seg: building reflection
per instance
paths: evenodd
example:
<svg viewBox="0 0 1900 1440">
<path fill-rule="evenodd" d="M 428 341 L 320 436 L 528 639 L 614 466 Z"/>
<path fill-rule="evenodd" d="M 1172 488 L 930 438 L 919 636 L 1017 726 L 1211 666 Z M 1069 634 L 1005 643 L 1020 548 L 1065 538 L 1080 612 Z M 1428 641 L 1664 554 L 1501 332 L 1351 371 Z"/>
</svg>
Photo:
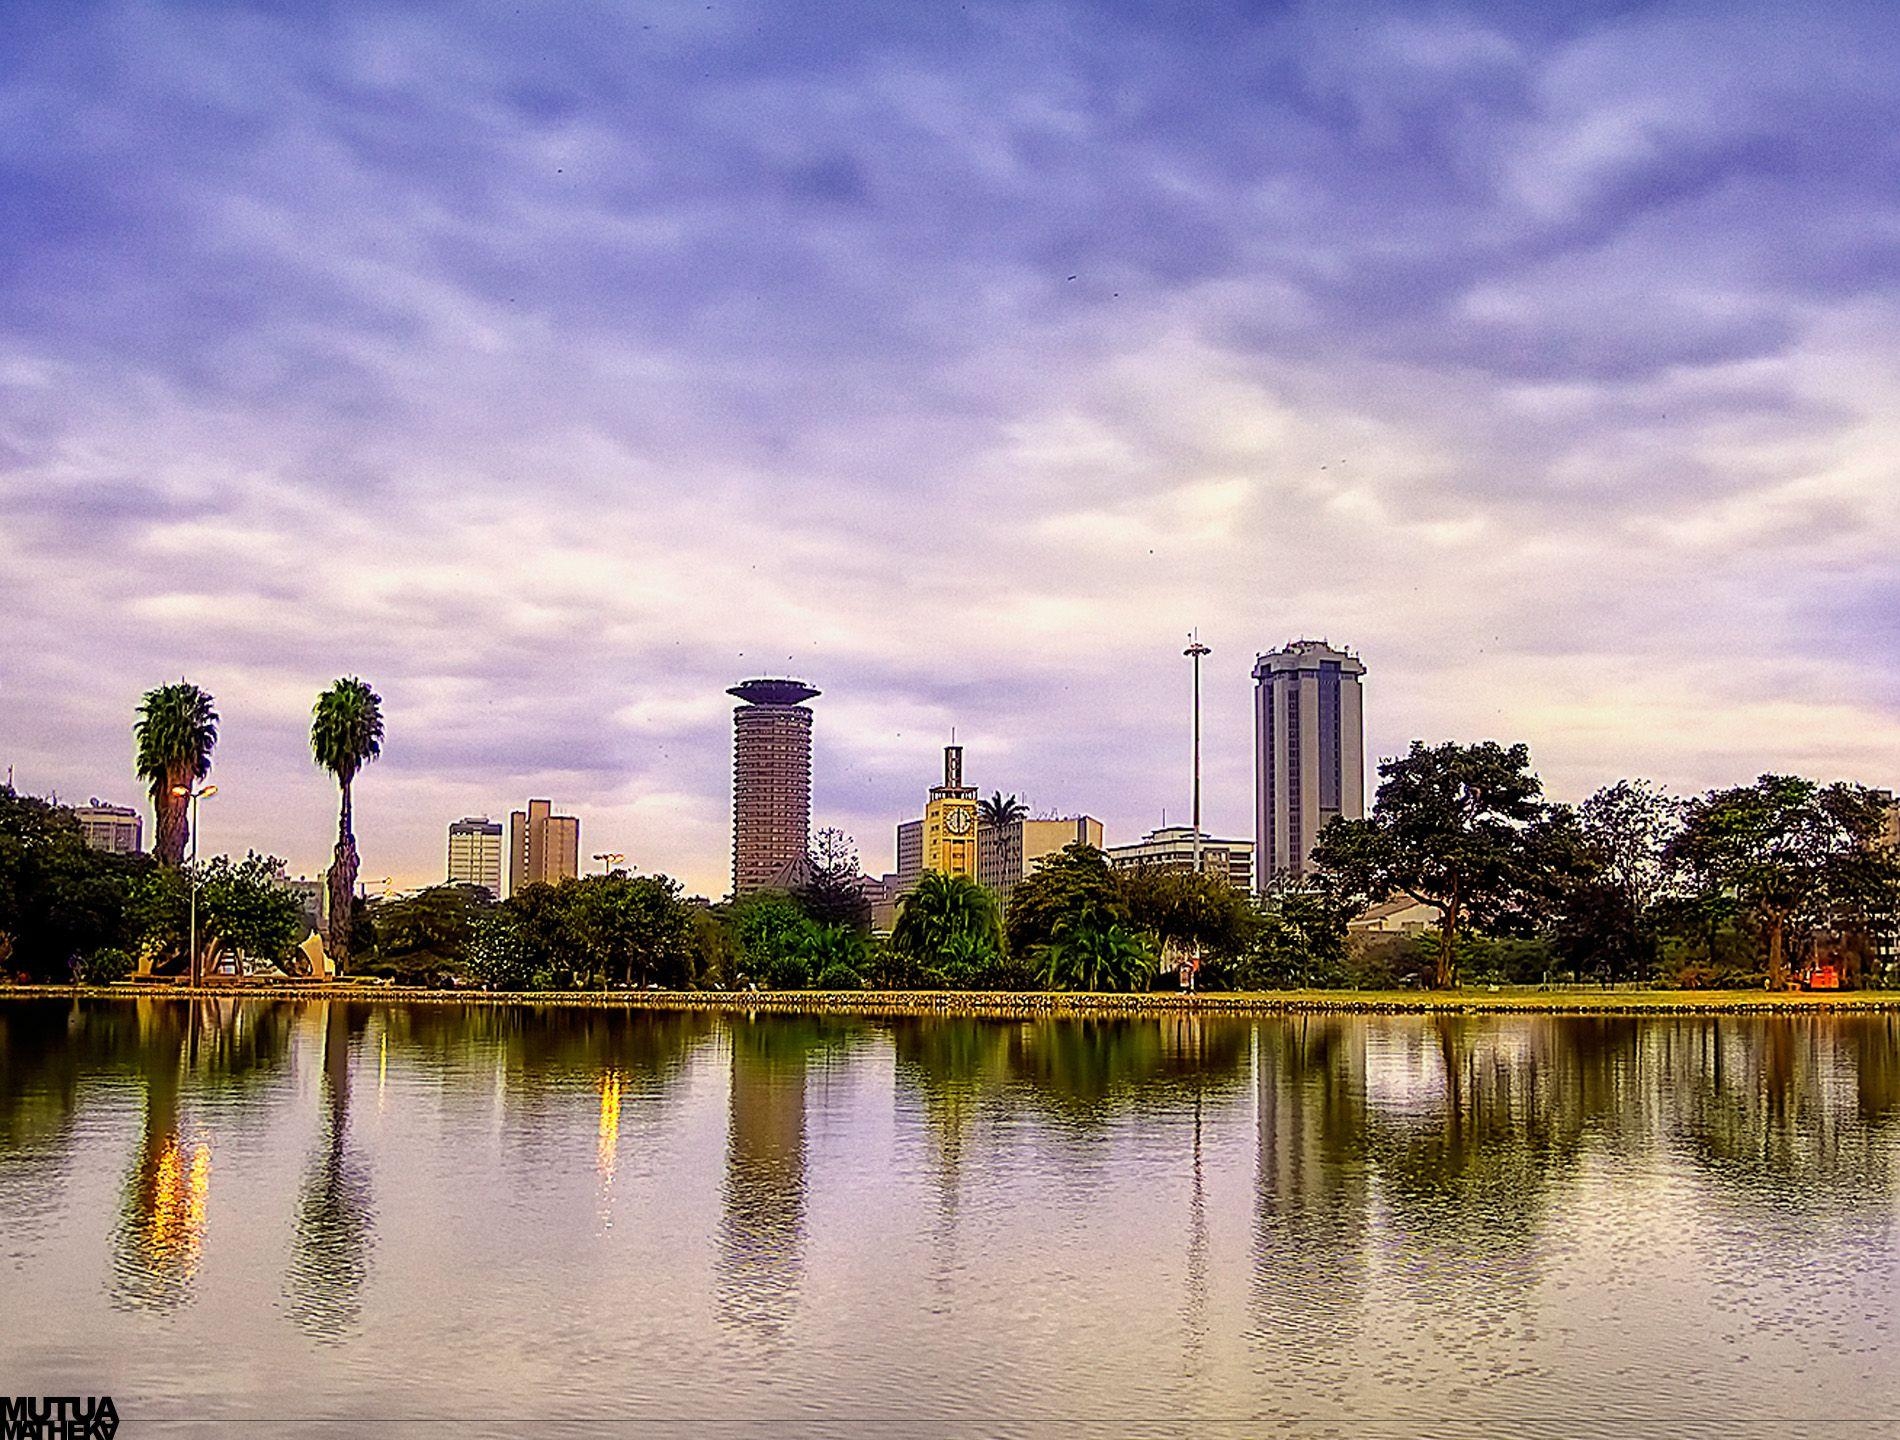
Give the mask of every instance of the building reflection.
<svg viewBox="0 0 1900 1440">
<path fill-rule="evenodd" d="M 1250 1291 L 1250 1336 L 1274 1366 L 1312 1364 L 1322 1371 L 1338 1366 L 1337 1353 L 1353 1341 L 1367 1294 L 1370 1193 L 1364 1146 L 1367 1128 L 1365 1026 L 1349 1017 L 1299 1016 L 1259 1023 L 1255 1033 L 1256 1151 L 1253 1279 Z"/>
<path fill-rule="evenodd" d="M 322 1341 L 344 1337 L 358 1322 L 374 1244 L 373 1201 L 368 1167 L 350 1146 L 351 1047 L 368 1023 L 368 1007 L 337 1001 L 320 1002 L 315 1024 L 323 1049 L 319 1138 L 299 1188 L 286 1290 L 291 1320 L 304 1332 Z"/>
<path fill-rule="evenodd" d="M 813 1019 L 783 1018 L 733 1020 L 727 1029 L 731 1048 L 728 1137 L 721 1223 L 716 1247 L 715 1308 L 722 1321 L 775 1341 L 784 1337 L 797 1304 L 802 1269 L 807 1186 L 806 1085 L 810 1053 L 825 1043 L 824 1026 Z"/>
</svg>

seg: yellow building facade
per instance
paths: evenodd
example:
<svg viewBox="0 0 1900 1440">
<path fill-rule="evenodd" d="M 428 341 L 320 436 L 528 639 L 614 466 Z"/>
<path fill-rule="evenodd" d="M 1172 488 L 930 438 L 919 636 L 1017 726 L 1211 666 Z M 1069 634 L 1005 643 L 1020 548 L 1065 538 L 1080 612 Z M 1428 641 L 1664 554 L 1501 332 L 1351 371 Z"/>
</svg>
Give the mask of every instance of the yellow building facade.
<svg viewBox="0 0 1900 1440">
<path fill-rule="evenodd" d="M 978 873 L 978 805 L 976 788 L 963 785 L 961 746 L 951 745 L 945 748 L 944 783 L 931 789 L 923 820 L 923 869 L 976 878 Z"/>
</svg>

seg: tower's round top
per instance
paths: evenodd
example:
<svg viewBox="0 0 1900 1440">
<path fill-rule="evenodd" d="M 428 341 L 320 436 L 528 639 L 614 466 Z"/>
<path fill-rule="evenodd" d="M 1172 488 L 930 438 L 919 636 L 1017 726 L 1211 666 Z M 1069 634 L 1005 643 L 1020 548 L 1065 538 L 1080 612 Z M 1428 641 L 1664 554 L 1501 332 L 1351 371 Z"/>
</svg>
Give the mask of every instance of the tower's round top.
<svg viewBox="0 0 1900 1440">
<path fill-rule="evenodd" d="M 729 688 L 728 693 L 750 704 L 773 706 L 794 706 L 821 694 L 819 690 L 800 680 L 785 678 L 755 678 Z"/>
</svg>

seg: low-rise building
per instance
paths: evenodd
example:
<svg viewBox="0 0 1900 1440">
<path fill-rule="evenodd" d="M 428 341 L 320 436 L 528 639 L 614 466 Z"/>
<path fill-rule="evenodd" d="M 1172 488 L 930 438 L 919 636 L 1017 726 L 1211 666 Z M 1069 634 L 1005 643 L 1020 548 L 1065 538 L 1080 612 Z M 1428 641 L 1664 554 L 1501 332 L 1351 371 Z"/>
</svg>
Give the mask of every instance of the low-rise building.
<svg viewBox="0 0 1900 1440">
<path fill-rule="evenodd" d="M 73 813 L 80 826 L 86 844 L 94 849 L 110 853 L 131 854 L 142 852 L 142 818 L 136 809 L 109 804 L 93 796 L 86 805 L 74 807 Z"/>
<path fill-rule="evenodd" d="M 1424 904 L 1408 896 L 1396 896 L 1370 906 L 1358 916 L 1349 921 L 1347 926 L 1349 934 L 1420 934 L 1436 928 L 1441 914 L 1435 907 Z"/>
<path fill-rule="evenodd" d="M 1165 826 L 1152 831 L 1138 842 L 1106 848 L 1110 865 L 1118 870 L 1146 867 L 1193 871 L 1194 831 L 1191 826 Z M 1212 837 L 1204 833 L 1200 837 L 1201 871 L 1219 876 L 1238 889 L 1252 890 L 1254 847 L 1252 841 Z"/>
</svg>

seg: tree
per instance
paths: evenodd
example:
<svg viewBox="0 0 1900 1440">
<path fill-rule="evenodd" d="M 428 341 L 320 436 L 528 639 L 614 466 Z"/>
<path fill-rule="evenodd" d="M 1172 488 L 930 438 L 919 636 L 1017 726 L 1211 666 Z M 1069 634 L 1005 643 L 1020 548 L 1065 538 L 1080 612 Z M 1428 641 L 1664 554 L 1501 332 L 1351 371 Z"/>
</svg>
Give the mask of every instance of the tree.
<svg viewBox="0 0 1900 1440">
<path fill-rule="evenodd" d="M 1429 746 L 1414 740 L 1408 755 L 1380 764 L 1381 782 L 1369 820 L 1334 820 L 1321 833 L 1312 853 L 1321 884 L 1337 899 L 1349 897 L 1363 906 L 1398 891 L 1439 912 L 1434 985 L 1444 989 L 1456 983 L 1457 940 L 1464 925 L 1496 929 L 1522 928 L 1534 881 L 1526 830 L 1544 815 L 1540 781 L 1529 769 L 1529 748 L 1521 743 L 1506 748 L 1494 742 Z"/>
<path fill-rule="evenodd" d="M 941 959 L 947 952 L 963 956 L 1000 952 L 1004 936 L 994 896 L 969 876 L 926 871 L 900 904 L 890 941 L 894 951 L 929 968 L 941 968 Z"/>
<path fill-rule="evenodd" d="M 89 848 L 70 809 L 0 786 L 0 974 L 19 973 L 40 981 L 70 980 L 74 962 L 102 948 L 134 948 L 139 926 L 133 897 L 142 877 L 153 865 L 147 857 L 106 854 Z"/>
<path fill-rule="evenodd" d="M 1764 774 L 1751 786 L 1712 791 L 1686 806 L 1682 828 L 1667 846 L 1667 862 L 1696 895 L 1729 897 L 1756 921 L 1766 941 L 1768 986 L 1775 991 L 1790 984 L 1789 945 L 1793 929 L 1840 922 L 1861 926 L 1893 914 L 1897 881 L 1894 856 L 1877 846 L 1885 816 L 1885 801 L 1864 787 L 1839 782 L 1823 787 L 1797 776 Z"/>
<path fill-rule="evenodd" d="M 1345 946 L 1346 924 L 1351 912 L 1336 905 L 1322 890 L 1285 886 L 1268 895 L 1259 910 L 1247 952 L 1233 967 L 1236 979 L 1247 988 L 1333 988 L 1347 984 Z"/>
<path fill-rule="evenodd" d="M 407 983 L 439 985 L 466 972 L 476 923 L 493 904 L 485 888 L 463 884 L 447 884 L 430 887 L 409 898 L 386 901 L 372 911 L 375 961 L 372 968 Z"/>
<path fill-rule="evenodd" d="M 633 876 L 618 872 L 570 881 L 557 888 L 556 897 L 564 909 L 570 946 L 596 984 L 612 979 L 630 985 L 664 984 L 670 988 L 686 988 L 694 981 L 692 924 L 679 882 L 665 876 Z"/>
<path fill-rule="evenodd" d="M 1051 988 L 1099 992 L 1147 989 L 1156 971 L 1155 952 L 1149 939 L 1103 910 L 1083 909 L 1064 916 L 1043 951 L 1045 983 Z"/>
<path fill-rule="evenodd" d="M 1000 791 L 995 791 L 989 799 L 980 800 L 978 806 L 979 824 L 999 830 L 1028 817 L 1027 806 L 1014 794 L 1005 797 Z"/>
<path fill-rule="evenodd" d="M 487 989 L 517 991 L 532 988 L 536 975 L 535 958 L 519 917 L 514 911 L 498 907 L 480 918 L 472 925 L 467 960 L 470 971 Z"/>
<path fill-rule="evenodd" d="M 148 784 L 155 816 L 153 855 L 162 865 L 182 865 L 189 845 L 189 798 L 185 793 L 208 774 L 217 737 L 218 718 L 210 694 L 183 679 L 148 691 L 142 698 L 134 728 L 137 773 Z"/>
<path fill-rule="evenodd" d="M 1215 961 L 1230 960 L 1247 950 L 1259 918 L 1248 897 L 1220 875 L 1154 866 L 1140 866 L 1130 870 L 1113 872 L 1125 901 L 1132 926 L 1152 936 L 1158 953 L 1165 957 L 1190 949 Z"/>
<path fill-rule="evenodd" d="M 1103 850 L 1076 841 L 1047 859 L 1014 887 L 1009 900 L 1007 936 L 1010 953 L 1020 956 L 1032 955 L 1054 938 L 1055 928 L 1064 918 L 1089 909 L 1125 924 L 1131 923 L 1125 896 Z"/>
<path fill-rule="evenodd" d="M 724 908 L 724 919 L 735 941 L 738 954 L 738 978 L 770 988 L 802 988 L 810 975 L 801 949 L 811 922 L 795 899 L 781 891 L 760 891 L 735 899 Z"/>
<path fill-rule="evenodd" d="M 859 932 L 869 931 L 872 908 L 864 893 L 864 882 L 855 845 L 841 830 L 829 827 L 819 830 L 811 854 L 810 879 L 796 894 L 805 912 L 818 926 L 843 926 Z"/>
<path fill-rule="evenodd" d="M 283 884 L 283 862 L 250 851 L 241 862 L 222 855 L 203 863 L 197 875 L 199 939 L 204 950 L 217 948 L 282 966 L 304 927 L 301 900 Z M 144 946 L 155 958 L 180 957 L 189 965 L 190 955 L 186 955 L 192 878 L 177 869 L 155 868 L 144 877 L 137 896 L 138 921 Z"/>
<path fill-rule="evenodd" d="M 362 767 L 380 754 L 383 726 L 379 696 L 362 680 L 352 677 L 338 679 L 316 700 L 310 741 L 316 764 L 336 777 L 340 792 L 339 832 L 333 861 L 328 874 L 330 917 L 326 948 L 339 972 L 347 963 L 352 949 L 351 916 L 359 862 L 352 826 L 352 782 Z"/>
</svg>

